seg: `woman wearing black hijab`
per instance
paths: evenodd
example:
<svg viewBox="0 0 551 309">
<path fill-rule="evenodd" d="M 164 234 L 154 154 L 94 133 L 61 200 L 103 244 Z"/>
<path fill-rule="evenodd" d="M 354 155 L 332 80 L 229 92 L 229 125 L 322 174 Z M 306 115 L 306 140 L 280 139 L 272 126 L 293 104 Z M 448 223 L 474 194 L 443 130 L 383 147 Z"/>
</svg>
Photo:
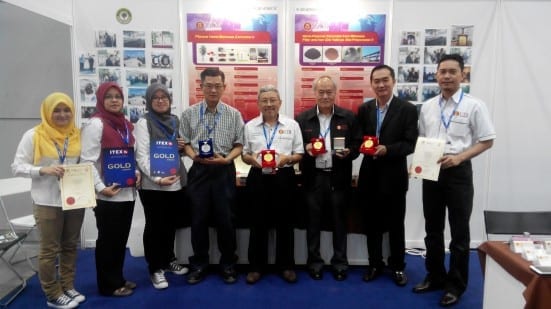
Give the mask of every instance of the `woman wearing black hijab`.
<svg viewBox="0 0 551 309">
<path fill-rule="evenodd" d="M 183 140 L 179 136 L 179 121 L 177 116 L 171 114 L 171 108 L 172 100 L 167 88 L 163 84 L 156 83 L 149 86 L 146 92 L 146 107 L 147 113 L 137 122 L 135 132 L 137 146 L 136 159 L 138 167 L 143 176 L 142 185 L 139 191 L 140 198 L 143 205 L 146 222 L 143 237 L 144 250 L 150 276 L 153 286 L 157 289 L 163 289 L 168 287 L 168 282 L 164 274 L 166 270 L 179 275 L 187 274 L 188 269 L 175 262 L 174 247 L 176 225 L 177 215 L 182 212 L 177 209 L 183 207 L 184 197 L 183 189 L 186 184 L 187 176 L 180 154 L 184 146 Z"/>
</svg>

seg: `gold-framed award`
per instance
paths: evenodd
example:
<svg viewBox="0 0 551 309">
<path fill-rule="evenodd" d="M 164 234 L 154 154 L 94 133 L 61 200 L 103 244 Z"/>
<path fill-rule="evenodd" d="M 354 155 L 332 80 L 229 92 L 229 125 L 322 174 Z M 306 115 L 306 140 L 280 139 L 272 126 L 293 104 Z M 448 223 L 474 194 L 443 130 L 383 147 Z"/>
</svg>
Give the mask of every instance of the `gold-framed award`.
<svg viewBox="0 0 551 309">
<path fill-rule="evenodd" d="M 325 145 L 325 141 L 324 138 L 320 137 L 316 137 L 318 138 L 312 138 L 311 141 L 312 145 L 312 149 L 311 151 L 313 155 L 318 155 L 327 152 Z"/>
<path fill-rule="evenodd" d="M 360 153 L 371 155 L 375 153 L 377 149 L 375 148 L 379 145 L 377 136 L 363 136 L 363 141 L 360 147 Z"/>
</svg>

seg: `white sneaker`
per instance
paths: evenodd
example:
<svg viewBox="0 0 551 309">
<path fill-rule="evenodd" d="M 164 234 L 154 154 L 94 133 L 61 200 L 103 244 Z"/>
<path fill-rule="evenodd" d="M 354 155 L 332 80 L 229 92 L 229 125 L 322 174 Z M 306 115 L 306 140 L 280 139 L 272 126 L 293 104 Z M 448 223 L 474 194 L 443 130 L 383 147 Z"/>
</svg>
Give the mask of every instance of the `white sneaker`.
<svg viewBox="0 0 551 309">
<path fill-rule="evenodd" d="M 163 270 L 158 270 L 150 276 L 150 278 L 154 287 L 157 289 L 164 289 L 168 287 L 168 282 L 165 277 L 164 272 Z"/>
<path fill-rule="evenodd" d="M 75 308 L 79 306 L 79 303 L 74 300 L 63 293 L 61 296 L 54 300 L 48 300 L 47 302 L 47 306 L 52 308 L 67 309 Z"/>
<path fill-rule="evenodd" d="M 183 275 L 188 273 L 189 269 L 186 267 L 179 264 L 175 262 L 170 262 L 168 269 L 165 270 L 173 273 L 177 275 Z"/>
<path fill-rule="evenodd" d="M 81 303 L 85 301 L 86 299 L 86 297 L 74 289 L 69 289 L 71 290 L 64 291 L 64 294 L 72 299 L 78 303 Z"/>
</svg>

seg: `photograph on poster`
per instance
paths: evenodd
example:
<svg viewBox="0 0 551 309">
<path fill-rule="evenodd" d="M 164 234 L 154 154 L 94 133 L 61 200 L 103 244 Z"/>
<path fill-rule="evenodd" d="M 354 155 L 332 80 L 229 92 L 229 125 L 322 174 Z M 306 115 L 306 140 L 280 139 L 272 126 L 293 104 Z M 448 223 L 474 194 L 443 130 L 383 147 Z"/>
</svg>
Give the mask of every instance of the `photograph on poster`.
<svg viewBox="0 0 551 309">
<path fill-rule="evenodd" d="M 145 31 L 123 31 L 123 47 L 128 48 L 145 48 Z"/>
<path fill-rule="evenodd" d="M 311 62 L 321 62 L 321 54 L 322 46 L 304 46 L 303 52 L 304 50 L 302 61 L 306 63 Z"/>
<path fill-rule="evenodd" d="M 410 83 L 415 82 L 416 84 L 419 80 L 419 67 L 415 66 L 398 66 L 397 80 L 400 84 L 405 82 Z"/>
<path fill-rule="evenodd" d="M 116 37 L 116 33 L 113 31 L 107 31 L 103 30 L 105 31 L 98 31 L 96 32 L 95 41 L 95 45 L 97 48 L 108 47 L 117 47 Z"/>
<path fill-rule="evenodd" d="M 451 47 L 450 50 L 450 54 L 459 54 L 463 58 L 465 65 L 469 65 L 472 64 L 472 47 Z"/>
<path fill-rule="evenodd" d="M 164 85 L 168 88 L 172 88 L 172 84 L 173 80 L 172 75 L 167 73 L 153 72 L 154 73 L 150 73 L 150 82 L 151 84 L 156 83 L 160 83 Z"/>
<path fill-rule="evenodd" d="M 424 50 L 424 64 L 437 64 L 440 59 L 442 55 L 446 54 L 446 47 L 425 47 Z"/>
<path fill-rule="evenodd" d="M 422 95 L 421 100 L 424 101 L 425 101 L 431 98 L 440 94 L 440 87 L 437 85 L 436 84 L 432 85 L 424 84 L 422 90 Z"/>
<path fill-rule="evenodd" d="M 400 47 L 399 50 L 398 59 L 398 63 L 401 64 L 420 64 L 421 52 L 419 47 Z"/>
<path fill-rule="evenodd" d="M 343 49 L 342 62 L 351 63 L 360 63 L 362 58 L 362 51 L 361 53 L 362 47 L 360 46 L 351 46 L 349 47 L 343 46 L 342 51 Z"/>
<path fill-rule="evenodd" d="M 424 66 L 423 71 L 423 82 L 426 83 L 435 83 L 437 82 L 436 77 L 436 73 L 437 69 L 436 66 Z"/>
<path fill-rule="evenodd" d="M 472 46 L 473 38 L 474 26 L 472 25 L 467 25 L 461 26 L 455 25 L 451 27 L 451 46 Z"/>
<path fill-rule="evenodd" d="M 152 31 L 151 33 L 152 45 L 153 48 L 173 48 L 174 44 L 174 33 L 169 31 Z"/>
<path fill-rule="evenodd" d="M 96 111 L 96 107 L 94 106 L 81 106 L 81 118 L 83 119 L 87 119 L 91 117 Z"/>
<path fill-rule="evenodd" d="M 145 106 L 146 102 L 145 96 L 146 88 L 128 88 L 128 104 L 131 106 Z"/>
<path fill-rule="evenodd" d="M 331 63 L 336 62 L 341 62 L 341 47 L 343 46 L 324 46 L 323 49 L 323 62 Z"/>
<path fill-rule="evenodd" d="M 101 67 L 98 71 L 99 79 L 101 83 L 110 81 L 117 82 L 120 86 L 121 74 L 122 74 L 120 69 L 102 68 Z"/>
<path fill-rule="evenodd" d="M 471 75 L 471 66 L 465 66 L 463 71 L 464 75 L 464 77 L 461 83 L 470 83 Z"/>
<path fill-rule="evenodd" d="M 418 85 L 398 85 L 397 87 L 398 97 L 404 100 L 411 101 L 415 102 L 418 101 Z"/>
<path fill-rule="evenodd" d="M 421 33 L 418 31 L 402 31 L 401 36 L 401 45 L 417 45 L 421 43 L 420 41 Z"/>
<path fill-rule="evenodd" d="M 152 51 L 151 54 L 151 67 L 153 68 L 172 69 L 173 67 L 173 53 L 168 51 Z"/>
<path fill-rule="evenodd" d="M 98 65 L 101 66 L 106 66 L 110 67 L 115 66 L 120 66 L 120 51 L 118 50 L 112 50 L 100 49 L 102 50 L 98 50 Z"/>
<path fill-rule="evenodd" d="M 372 64 L 379 63 L 381 60 L 381 47 L 379 46 L 363 46 L 362 49 L 362 62 L 367 63 L 374 63 Z"/>
<path fill-rule="evenodd" d="M 425 32 L 425 46 L 443 46 L 447 45 L 447 29 L 426 29 Z"/>
<path fill-rule="evenodd" d="M 95 95 L 97 88 L 98 83 L 96 80 L 92 79 L 81 79 L 79 80 L 80 88 L 80 98 L 81 102 L 86 103 L 94 103 L 95 105 L 96 99 L 96 95 Z"/>
<path fill-rule="evenodd" d="M 79 73 L 82 74 L 95 74 L 96 72 L 96 58 L 95 51 L 90 51 L 92 52 L 84 52 L 80 53 L 79 58 Z"/>
<path fill-rule="evenodd" d="M 129 116 L 130 120 L 132 123 L 136 123 L 145 113 L 145 106 L 130 106 L 129 109 Z"/>
<path fill-rule="evenodd" d="M 126 85 L 129 87 L 147 87 L 148 85 L 148 76 L 147 72 L 140 71 L 134 70 L 127 70 L 126 73 Z"/>
<path fill-rule="evenodd" d="M 146 62 L 145 59 L 145 51 L 143 50 L 125 50 L 123 51 L 124 57 L 124 66 L 127 67 L 134 68 L 145 67 Z"/>
<path fill-rule="evenodd" d="M 208 43 L 196 44 L 195 64 L 262 64 L 271 65 L 272 63 L 271 51 L 272 47 L 270 44 L 240 44 L 236 43 L 230 44 L 224 44 L 220 43 L 216 44 Z"/>
</svg>

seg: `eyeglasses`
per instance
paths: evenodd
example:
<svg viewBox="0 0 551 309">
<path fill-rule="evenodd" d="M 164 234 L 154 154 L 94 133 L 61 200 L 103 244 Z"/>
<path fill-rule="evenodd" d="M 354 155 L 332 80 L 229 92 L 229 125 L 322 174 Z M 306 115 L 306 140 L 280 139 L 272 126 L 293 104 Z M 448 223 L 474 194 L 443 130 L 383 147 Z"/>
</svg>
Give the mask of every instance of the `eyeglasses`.
<svg viewBox="0 0 551 309">
<path fill-rule="evenodd" d="M 277 104 L 279 101 L 279 99 L 273 98 L 271 99 L 264 99 L 259 101 L 260 103 L 264 105 L 271 104 Z"/>
<path fill-rule="evenodd" d="M 122 100 L 123 98 L 122 96 L 118 95 L 105 95 L 104 100 Z"/>
<path fill-rule="evenodd" d="M 202 84 L 202 87 L 208 90 L 212 90 L 214 89 L 218 91 L 224 88 L 224 85 L 222 84 Z"/>
<path fill-rule="evenodd" d="M 326 94 L 329 97 L 333 96 L 336 93 L 332 91 L 325 91 L 321 90 L 317 92 L 317 95 L 321 97 L 325 96 Z"/>
<path fill-rule="evenodd" d="M 156 96 L 151 99 L 154 101 L 158 101 L 156 102 L 163 101 L 167 101 L 170 99 L 166 96 L 159 96 L 161 97 Z"/>
</svg>

